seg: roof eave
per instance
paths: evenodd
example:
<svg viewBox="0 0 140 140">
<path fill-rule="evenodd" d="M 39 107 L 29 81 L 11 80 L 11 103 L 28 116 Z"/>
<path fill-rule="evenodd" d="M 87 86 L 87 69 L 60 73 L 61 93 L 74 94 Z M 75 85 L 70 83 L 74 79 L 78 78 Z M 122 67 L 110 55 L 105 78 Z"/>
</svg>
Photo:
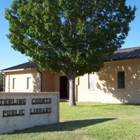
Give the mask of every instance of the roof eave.
<svg viewBox="0 0 140 140">
<path fill-rule="evenodd" d="M 27 68 L 17 69 L 7 70 L 3 70 L 3 72 L 14 72 L 19 71 L 30 70 L 37 69 L 37 67 L 35 68 Z"/>
</svg>

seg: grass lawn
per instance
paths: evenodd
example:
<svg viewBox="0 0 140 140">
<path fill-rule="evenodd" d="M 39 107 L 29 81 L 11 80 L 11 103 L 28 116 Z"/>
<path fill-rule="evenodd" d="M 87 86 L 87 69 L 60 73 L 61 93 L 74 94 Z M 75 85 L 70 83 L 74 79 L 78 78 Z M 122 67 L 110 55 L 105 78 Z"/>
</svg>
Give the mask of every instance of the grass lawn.
<svg viewBox="0 0 140 140">
<path fill-rule="evenodd" d="M 0 140 L 140 140 L 140 105 L 121 105 L 111 104 L 89 103 L 77 103 L 77 106 L 73 107 L 69 107 L 67 102 L 61 102 L 60 105 L 60 123 L 46 126 L 41 126 L 28 129 L 20 131 L 15 133 L 4 135 L 0 135 Z"/>
</svg>

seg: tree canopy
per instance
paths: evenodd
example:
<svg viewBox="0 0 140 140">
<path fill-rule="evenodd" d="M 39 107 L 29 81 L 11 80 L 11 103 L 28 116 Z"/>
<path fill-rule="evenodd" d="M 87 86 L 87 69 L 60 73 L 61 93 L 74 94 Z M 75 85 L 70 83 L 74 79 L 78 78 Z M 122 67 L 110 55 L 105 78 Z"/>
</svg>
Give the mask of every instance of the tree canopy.
<svg viewBox="0 0 140 140">
<path fill-rule="evenodd" d="M 49 70 L 55 72 L 61 72 L 65 74 L 68 78 L 70 82 L 70 80 L 74 81 L 75 77 L 83 75 L 86 73 L 90 73 L 94 71 L 99 71 L 102 66 L 104 61 L 108 59 L 113 53 L 116 50 L 121 47 L 129 31 L 129 23 L 134 20 L 136 7 L 131 7 L 126 5 L 126 0 L 59 0 L 14 0 L 10 8 L 5 10 L 5 16 L 9 23 L 9 31 L 8 38 L 9 38 L 13 48 L 14 49 L 21 52 L 21 53 L 31 57 L 33 61 L 37 63 L 41 68 Z"/>
</svg>

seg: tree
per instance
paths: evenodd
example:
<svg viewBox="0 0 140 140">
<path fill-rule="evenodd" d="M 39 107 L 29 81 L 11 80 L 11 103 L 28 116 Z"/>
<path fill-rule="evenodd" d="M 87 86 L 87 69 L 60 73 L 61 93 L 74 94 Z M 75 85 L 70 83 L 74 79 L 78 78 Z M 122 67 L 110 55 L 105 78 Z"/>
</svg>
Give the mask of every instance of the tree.
<svg viewBox="0 0 140 140">
<path fill-rule="evenodd" d="M 124 42 L 124 40 L 128 34 L 129 28 L 129 23 L 134 19 L 136 7 L 126 6 L 126 0 L 59 0 L 14 0 L 10 8 L 5 10 L 5 16 L 8 21 L 10 26 L 9 30 L 10 32 L 8 36 L 12 45 L 13 49 L 21 52 L 21 53 L 31 57 L 32 61 L 36 62 L 41 68 L 49 70 L 55 72 L 61 72 L 65 74 L 68 78 L 69 82 L 69 105 L 71 106 L 76 105 L 75 100 L 75 91 L 74 87 L 75 79 L 78 76 L 84 75 L 86 73 L 90 73 L 94 71 L 99 71 L 103 64 L 104 60 L 108 59 L 112 55 L 114 51 L 121 47 Z"/>
</svg>

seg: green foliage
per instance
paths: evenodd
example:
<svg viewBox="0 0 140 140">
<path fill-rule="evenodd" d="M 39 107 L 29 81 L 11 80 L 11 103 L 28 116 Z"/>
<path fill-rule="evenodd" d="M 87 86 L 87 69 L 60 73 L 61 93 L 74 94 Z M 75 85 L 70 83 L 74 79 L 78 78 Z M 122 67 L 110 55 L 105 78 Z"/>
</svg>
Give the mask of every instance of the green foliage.
<svg viewBox="0 0 140 140">
<path fill-rule="evenodd" d="M 5 16 L 8 21 L 10 26 L 9 30 L 10 32 L 8 36 L 13 48 L 18 51 L 31 57 L 33 61 L 37 63 L 41 68 L 49 70 L 55 72 L 61 72 L 65 74 L 68 78 L 70 82 L 70 80 L 74 81 L 75 77 L 83 75 L 86 73 L 90 73 L 94 71 L 99 71 L 102 66 L 104 61 L 108 59 L 113 53 L 116 50 L 121 47 L 124 42 L 124 40 L 128 34 L 129 28 L 129 24 L 134 18 L 136 8 L 131 8 L 130 6 L 126 6 L 126 0 L 82 0 L 18 0 L 14 0 L 10 8 L 5 10 Z M 74 100 L 74 86 L 69 86 L 69 93 L 70 101 Z M 71 105 L 76 103 L 70 103 Z"/>
<path fill-rule="evenodd" d="M 136 8 L 131 8 L 130 6 L 126 6 L 126 0 L 103 0 L 83 0 L 85 1 L 77 0 L 14 0 L 10 8 L 5 10 L 5 16 L 8 21 L 10 26 L 9 30 L 10 32 L 8 36 L 12 44 L 12 47 L 16 50 L 31 57 L 39 66 L 45 69 L 56 72 L 62 72 L 69 76 L 71 75 L 78 76 L 95 71 L 97 71 L 103 66 L 103 61 L 109 58 L 116 49 L 120 48 L 128 34 L 129 28 L 129 24 L 134 18 Z"/>
</svg>

